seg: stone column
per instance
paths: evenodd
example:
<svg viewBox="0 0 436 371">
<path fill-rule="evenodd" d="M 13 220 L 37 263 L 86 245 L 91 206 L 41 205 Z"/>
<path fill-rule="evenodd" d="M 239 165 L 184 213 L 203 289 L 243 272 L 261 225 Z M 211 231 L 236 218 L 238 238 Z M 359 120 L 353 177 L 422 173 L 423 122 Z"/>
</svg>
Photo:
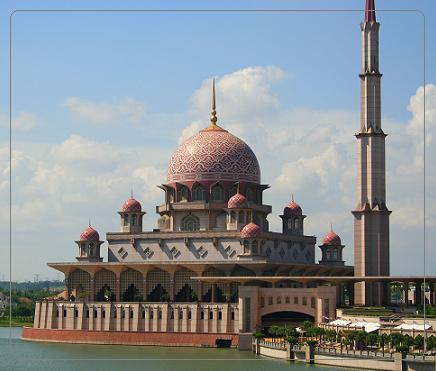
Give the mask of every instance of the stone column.
<svg viewBox="0 0 436 371">
<path fill-rule="evenodd" d="M 170 301 L 173 302 L 174 302 L 174 272 L 171 272 L 170 275 L 170 284 L 169 291 Z"/>
<path fill-rule="evenodd" d="M 65 274 L 65 288 L 67 293 L 67 297 L 66 300 L 70 301 L 71 294 L 69 282 L 69 275 Z"/>
<path fill-rule="evenodd" d="M 147 301 L 147 272 L 143 273 L 142 272 L 143 278 L 143 291 L 142 295 L 143 297 L 143 301 Z"/>
<path fill-rule="evenodd" d="M 120 302 L 121 300 L 121 290 L 120 277 L 120 273 L 118 272 L 116 273 L 116 277 L 115 290 L 116 302 Z"/>
<path fill-rule="evenodd" d="M 198 301 L 201 302 L 203 301 L 204 290 L 203 281 L 199 281 L 198 283 L 199 295 Z"/>
<path fill-rule="evenodd" d="M 339 308 L 343 306 L 343 293 L 342 286 L 340 282 L 337 282 L 336 285 L 336 304 Z"/>
<path fill-rule="evenodd" d="M 93 273 L 91 274 L 90 275 L 90 291 L 88 296 L 88 300 L 92 302 L 93 301 L 95 300 L 95 290 L 94 277 L 94 273 Z"/>
</svg>

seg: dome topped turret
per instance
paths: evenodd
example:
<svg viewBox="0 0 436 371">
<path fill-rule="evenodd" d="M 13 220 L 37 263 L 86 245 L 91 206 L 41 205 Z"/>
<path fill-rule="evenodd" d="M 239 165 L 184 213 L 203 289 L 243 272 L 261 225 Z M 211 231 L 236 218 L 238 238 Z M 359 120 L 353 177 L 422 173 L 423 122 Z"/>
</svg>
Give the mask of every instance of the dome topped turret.
<svg viewBox="0 0 436 371">
<path fill-rule="evenodd" d="M 235 209 L 240 209 L 247 208 L 248 206 L 247 198 L 238 192 L 229 199 L 228 204 L 228 208 L 230 209 L 234 208 Z"/>
<path fill-rule="evenodd" d="M 141 204 L 137 200 L 132 197 L 125 201 L 124 204 L 122 206 L 122 211 L 125 212 L 140 212 L 142 211 Z"/>
<path fill-rule="evenodd" d="M 296 216 L 302 216 L 302 209 L 299 204 L 297 204 L 294 200 L 294 198 L 292 194 L 292 198 L 290 203 L 284 208 L 284 212 L 283 212 L 285 216 L 291 216 L 289 215 Z"/>
<path fill-rule="evenodd" d="M 181 182 L 208 181 L 239 181 L 260 183 L 260 169 L 258 161 L 254 153 L 248 145 L 243 141 L 230 133 L 216 124 L 217 120 L 215 108 L 215 83 L 214 81 L 213 89 L 212 112 L 210 127 L 204 129 L 181 144 L 172 155 L 169 163 L 167 177 L 169 183 Z"/>
<path fill-rule="evenodd" d="M 328 245 L 341 245 L 341 240 L 339 236 L 332 230 L 330 232 L 326 234 L 323 240 L 323 244 Z"/>
<path fill-rule="evenodd" d="M 256 224 L 252 222 L 242 228 L 241 233 L 241 238 L 250 238 L 257 237 L 261 232 L 261 231 L 260 227 Z"/>
<path fill-rule="evenodd" d="M 90 225 L 80 234 L 80 241 L 99 241 L 99 236 L 98 232 Z"/>
</svg>

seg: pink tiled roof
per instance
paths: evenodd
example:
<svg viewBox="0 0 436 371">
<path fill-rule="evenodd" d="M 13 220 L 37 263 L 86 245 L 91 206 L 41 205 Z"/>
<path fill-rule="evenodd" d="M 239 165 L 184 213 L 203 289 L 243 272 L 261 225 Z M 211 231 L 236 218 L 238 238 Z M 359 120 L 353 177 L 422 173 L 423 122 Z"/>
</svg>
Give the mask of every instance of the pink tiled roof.
<svg viewBox="0 0 436 371">
<path fill-rule="evenodd" d="M 122 211 L 125 212 L 141 212 L 141 205 L 137 200 L 133 198 L 129 198 L 122 206 Z"/>
<path fill-rule="evenodd" d="M 228 204 L 228 208 L 234 208 L 238 209 L 247 208 L 248 206 L 247 200 L 246 197 L 239 193 L 237 193 L 229 199 Z"/>
<path fill-rule="evenodd" d="M 261 232 L 261 231 L 260 227 L 256 224 L 251 222 L 243 227 L 241 231 L 241 237 L 244 238 L 250 238 L 258 236 Z"/>
<path fill-rule="evenodd" d="M 252 150 L 245 142 L 221 128 L 217 126 L 212 129 L 205 129 L 188 139 L 180 145 L 172 155 L 170 161 L 168 168 L 168 183 L 199 181 L 197 182 L 210 181 L 240 181 L 260 183 L 260 168 L 256 157 Z"/>
<path fill-rule="evenodd" d="M 334 232 L 332 231 L 328 233 L 325 236 L 323 240 L 323 244 L 328 245 L 341 245 L 341 241 L 340 237 Z"/>
<path fill-rule="evenodd" d="M 99 241 L 99 235 L 97 231 L 93 228 L 90 226 L 84 230 L 80 235 L 80 240 L 83 241 Z"/>
<path fill-rule="evenodd" d="M 296 202 L 292 201 L 285 207 L 284 212 L 284 214 L 289 215 L 297 216 L 301 216 L 302 214 L 302 210 L 301 208 Z"/>
</svg>

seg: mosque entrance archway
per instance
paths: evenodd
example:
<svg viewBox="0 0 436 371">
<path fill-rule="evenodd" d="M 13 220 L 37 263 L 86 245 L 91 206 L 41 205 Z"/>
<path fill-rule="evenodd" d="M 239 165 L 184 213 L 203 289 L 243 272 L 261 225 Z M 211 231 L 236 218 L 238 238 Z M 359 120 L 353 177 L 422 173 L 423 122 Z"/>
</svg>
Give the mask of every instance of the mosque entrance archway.
<svg viewBox="0 0 436 371">
<path fill-rule="evenodd" d="M 261 324 L 263 328 L 268 328 L 275 325 L 285 325 L 297 327 L 302 325 L 304 321 L 309 321 L 314 322 L 314 317 L 310 315 L 304 313 L 291 311 L 280 311 L 278 312 L 274 312 L 266 314 L 261 317 Z"/>
</svg>

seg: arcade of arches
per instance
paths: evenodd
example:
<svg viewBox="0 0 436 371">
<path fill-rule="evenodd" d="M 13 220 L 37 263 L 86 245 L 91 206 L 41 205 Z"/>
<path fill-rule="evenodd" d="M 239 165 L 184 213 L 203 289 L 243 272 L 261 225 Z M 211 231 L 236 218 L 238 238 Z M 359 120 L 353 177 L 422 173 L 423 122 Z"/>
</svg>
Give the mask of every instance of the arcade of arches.
<svg viewBox="0 0 436 371">
<path fill-rule="evenodd" d="M 139 301 L 160 302 L 195 302 L 199 301 L 223 303 L 228 302 L 238 302 L 238 285 L 234 283 L 204 283 L 190 278 L 200 275 L 186 268 L 182 268 L 170 273 L 159 268 L 142 272 L 129 268 L 120 272 L 103 269 L 94 272 L 90 272 L 77 268 L 67 276 L 65 280 L 70 300 L 112 301 L 135 302 Z M 224 272 L 211 268 L 201 273 L 205 276 L 222 276 Z M 235 270 L 232 275 L 241 274 L 240 270 Z M 255 275 L 254 272 L 248 271 L 245 275 Z"/>
</svg>

